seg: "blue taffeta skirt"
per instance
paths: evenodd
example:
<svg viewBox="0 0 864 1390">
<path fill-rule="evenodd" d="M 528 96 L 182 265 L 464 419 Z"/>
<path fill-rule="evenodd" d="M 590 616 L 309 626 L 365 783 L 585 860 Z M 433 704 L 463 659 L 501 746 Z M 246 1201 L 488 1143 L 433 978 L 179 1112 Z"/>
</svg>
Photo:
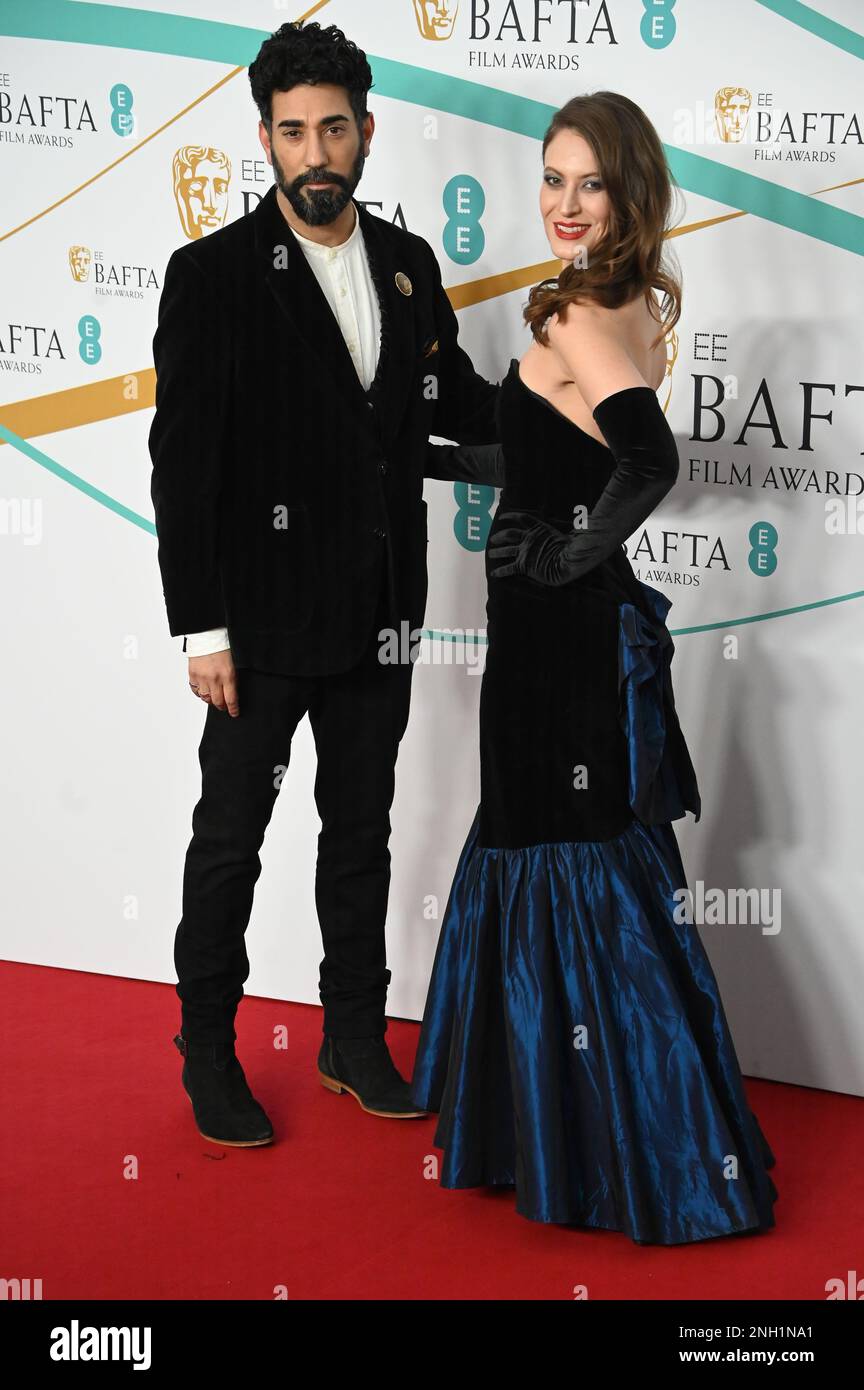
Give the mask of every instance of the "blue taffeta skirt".
<svg viewBox="0 0 864 1390">
<path fill-rule="evenodd" d="M 530 1220 L 622 1231 L 639 1243 L 675 1244 L 772 1227 L 777 1190 L 768 1172 L 775 1157 L 748 1103 L 717 983 L 695 925 L 679 920 L 686 877 L 671 823 L 645 824 L 638 816 L 612 840 L 539 844 L 519 849 L 478 846 L 479 808 L 457 864 L 438 944 L 412 1079 L 412 1101 L 420 1108 L 440 1113 L 433 1142 L 442 1150 L 441 1187 L 515 1186 L 516 1211 Z M 622 703 L 629 708 L 634 770 L 644 766 L 652 713 L 629 698 Z M 662 743 L 654 740 L 654 788 L 662 765 Z M 631 615 L 622 612 L 622 633 Z"/>
</svg>

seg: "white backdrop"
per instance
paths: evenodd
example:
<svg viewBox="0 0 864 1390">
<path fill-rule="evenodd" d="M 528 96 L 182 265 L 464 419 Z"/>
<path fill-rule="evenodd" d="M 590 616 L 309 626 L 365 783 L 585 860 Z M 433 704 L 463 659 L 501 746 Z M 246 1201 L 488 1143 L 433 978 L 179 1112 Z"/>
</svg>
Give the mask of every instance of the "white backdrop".
<svg viewBox="0 0 864 1390">
<path fill-rule="evenodd" d="M 703 819 L 675 823 L 692 887 L 780 895 L 780 923 L 702 924 L 745 1072 L 864 1094 L 860 704 L 863 521 L 855 507 L 864 472 L 862 139 L 860 6 L 853 0 L 821 0 L 806 9 L 784 0 L 676 6 L 621 0 L 572 6 L 555 5 L 532 1 L 460 0 L 447 39 L 421 34 L 422 0 L 329 1 L 313 18 L 340 25 L 367 52 L 376 80 L 369 99 L 377 125 L 358 198 L 431 242 L 449 289 L 464 287 L 459 338 L 484 376 L 498 381 L 530 342 L 520 315 L 530 284 L 555 270 L 538 213 L 542 133 L 553 111 L 575 93 L 612 87 L 640 103 L 657 126 L 682 193 L 673 247 L 684 276 L 684 309 L 662 398 L 681 450 L 680 482 L 630 547 L 638 575 L 672 597 L 676 699 L 703 793 Z M 245 69 L 265 34 L 302 12 L 256 2 L 99 7 L 6 0 L 0 12 L 0 156 L 4 194 L 0 233 L 0 561 L 3 598 L 3 956 L 14 960 L 174 982 L 172 951 L 192 809 L 200 791 L 197 747 L 206 711 L 189 693 L 181 641 L 167 633 L 149 499 L 152 339 L 165 261 L 184 236 L 172 190 L 172 156 L 183 145 L 213 147 L 230 158 L 226 220 L 241 216 L 269 186 Z M 485 625 L 482 550 L 464 548 L 453 528 L 462 499 L 448 483 L 427 483 L 430 519 L 428 631 L 397 771 L 388 942 L 391 1015 L 419 1018 L 454 866 L 478 801 L 477 709 L 480 680 L 441 633 Z M 252 967 L 247 992 L 315 1003 L 321 947 L 313 896 L 316 831 L 313 741 L 304 720 L 265 843 L 248 941 Z M 442 194 L 454 177 L 486 208 L 464 233 L 468 254 L 454 261 Z M 726 380 L 724 437 L 706 443 L 696 437 L 700 377 Z M 825 508 L 832 486 L 853 502 L 837 535 Z M 776 543 L 752 554 L 753 524 L 775 528 Z M 814 394 L 811 448 L 803 447 L 807 381 Z M 483 539 L 490 496 L 468 497 Z"/>
</svg>

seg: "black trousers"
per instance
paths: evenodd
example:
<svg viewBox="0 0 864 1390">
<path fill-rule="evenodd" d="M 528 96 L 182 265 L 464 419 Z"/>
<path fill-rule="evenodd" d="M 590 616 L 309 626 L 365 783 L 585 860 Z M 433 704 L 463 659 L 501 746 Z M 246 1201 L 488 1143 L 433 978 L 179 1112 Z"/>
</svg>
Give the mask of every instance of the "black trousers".
<svg viewBox="0 0 864 1390">
<path fill-rule="evenodd" d="M 390 973 L 386 966 L 385 925 L 390 879 L 390 818 L 398 746 L 407 725 L 413 664 L 380 664 L 376 620 L 363 660 L 349 671 L 335 675 L 294 677 L 240 668 L 237 673 L 240 714 L 235 718 L 209 705 L 199 751 L 203 789 L 192 818 L 193 834 L 185 859 L 182 912 L 174 952 L 184 1036 L 188 1042 L 234 1042 L 234 1018 L 250 968 L 244 940 L 261 865 L 259 852 L 290 757 L 292 735 L 307 710 L 318 753 L 315 798 L 322 825 L 318 840 L 315 896 L 324 949 L 318 989 L 324 1009 L 324 1033 L 336 1037 L 363 1037 L 386 1032 L 385 1005 Z M 290 926 L 291 903 L 286 905 L 286 926 Z"/>
</svg>

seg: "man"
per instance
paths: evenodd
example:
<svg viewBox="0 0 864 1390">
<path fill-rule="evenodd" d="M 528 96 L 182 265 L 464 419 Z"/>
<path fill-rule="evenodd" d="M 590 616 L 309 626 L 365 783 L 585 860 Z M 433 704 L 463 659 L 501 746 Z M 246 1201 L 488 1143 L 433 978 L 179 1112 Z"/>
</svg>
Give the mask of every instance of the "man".
<svg viewBox="0 0 864 1390">
<path fill-rule="evenodd" d="M 372 75 L 364 54 L 337 27 L 285 24 L 264 43 L 249 73 L 261 140 L 276 182 L 252 213 L 174 252 L 168 263 L 154 344 L 156 411 L 149 438 L 159 561 L 171 635 L 186 635 L 190 688 L 209 705 L 199 751 L 203 782 L 184 870 L 183 911 L 174 946 L 183 1021 L 175 1042 L 185 1059 L 182 1076 L 201 1134 L 222 1144 L 257 1145 L 273 1139 L 271 1122 L 251 1093 L 234 1050 L 234 1019 L 249 968 L 244 939 L 260 864 L 259 854 L 299 719 L 308 712 L 317 750 L 316 801 L 321 818 L 315 898 L 325 949 L 320 975 L 324 1037 L 317 1065 L 324 1085 L 351 1093 L 370 1113 L 401 1118 L 419 1115 L 386 1046 L 385 920 L 389 886 L 389 819 L 397 751 L 408 717 L 412 665 L 378 660 L 378 629 L 422 626 L 427 592 L 424 475 L 501 483 L 496 413 L 498 387 L 478 376 L 457 340 L 457 327 L 434 254 L 425 240 L 369 214 L 352 197 L 370 150 L 375 121 L 365 108 Z M 474 448 L 428 445 L 430 433 Z"/>
</svg>

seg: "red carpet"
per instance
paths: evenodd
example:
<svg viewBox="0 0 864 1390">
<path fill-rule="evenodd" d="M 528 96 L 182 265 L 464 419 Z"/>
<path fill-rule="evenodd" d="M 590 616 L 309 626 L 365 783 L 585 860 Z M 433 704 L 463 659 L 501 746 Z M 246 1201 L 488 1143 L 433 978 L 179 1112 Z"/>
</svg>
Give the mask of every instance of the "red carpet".
<svg viewBox="0 0 864 1390">
<path fill-rule="evenodd" d="M 366 1115 L 351 1096 L 330 1094 L 318 1081 L 315 1064 L 321 1035 L 321 1009 L 247 996 L 239 1008 L 237 1048 L 252 1087 L 277 1131 L 274 1145 L 252 1150 L 221 1149 L 199 1138 L 180 1078 L 182 1060 L 170 1040 L 179 1027 L 179 1002 L 171 986 L 31 966 L 2 963 L 3 1076 L 1 1277 L 41 1278 L 43 1299 L 273 1299 L 284 1285 L 288 1299 L 568 1299 L 575 1285 L 587 1285 L 589 1299 L 825 1299 L 825 1281 L 861 1269 L 864 1180 L 861 1161 L 864 1108 L 860 1099 L 775 1083 L 747 1081 L 748 1095 L 777 1156 L 777 1227 L 769 1233 L 671 1248 L 635 1246 L 625 1235 L 536 1225 L 515 1214 L 512 1192 L 446 1191 L 424 1177 L 424 1158 L 433 1154 L 434 1119 L 395 1121 Z M 390 1022 L 387 1036 L 397 1067 L 410 1077 L 418 1025 Z M 288 1051 L 273 1050 L 273 1029 L 287 1026 Z"/>
</svg>

